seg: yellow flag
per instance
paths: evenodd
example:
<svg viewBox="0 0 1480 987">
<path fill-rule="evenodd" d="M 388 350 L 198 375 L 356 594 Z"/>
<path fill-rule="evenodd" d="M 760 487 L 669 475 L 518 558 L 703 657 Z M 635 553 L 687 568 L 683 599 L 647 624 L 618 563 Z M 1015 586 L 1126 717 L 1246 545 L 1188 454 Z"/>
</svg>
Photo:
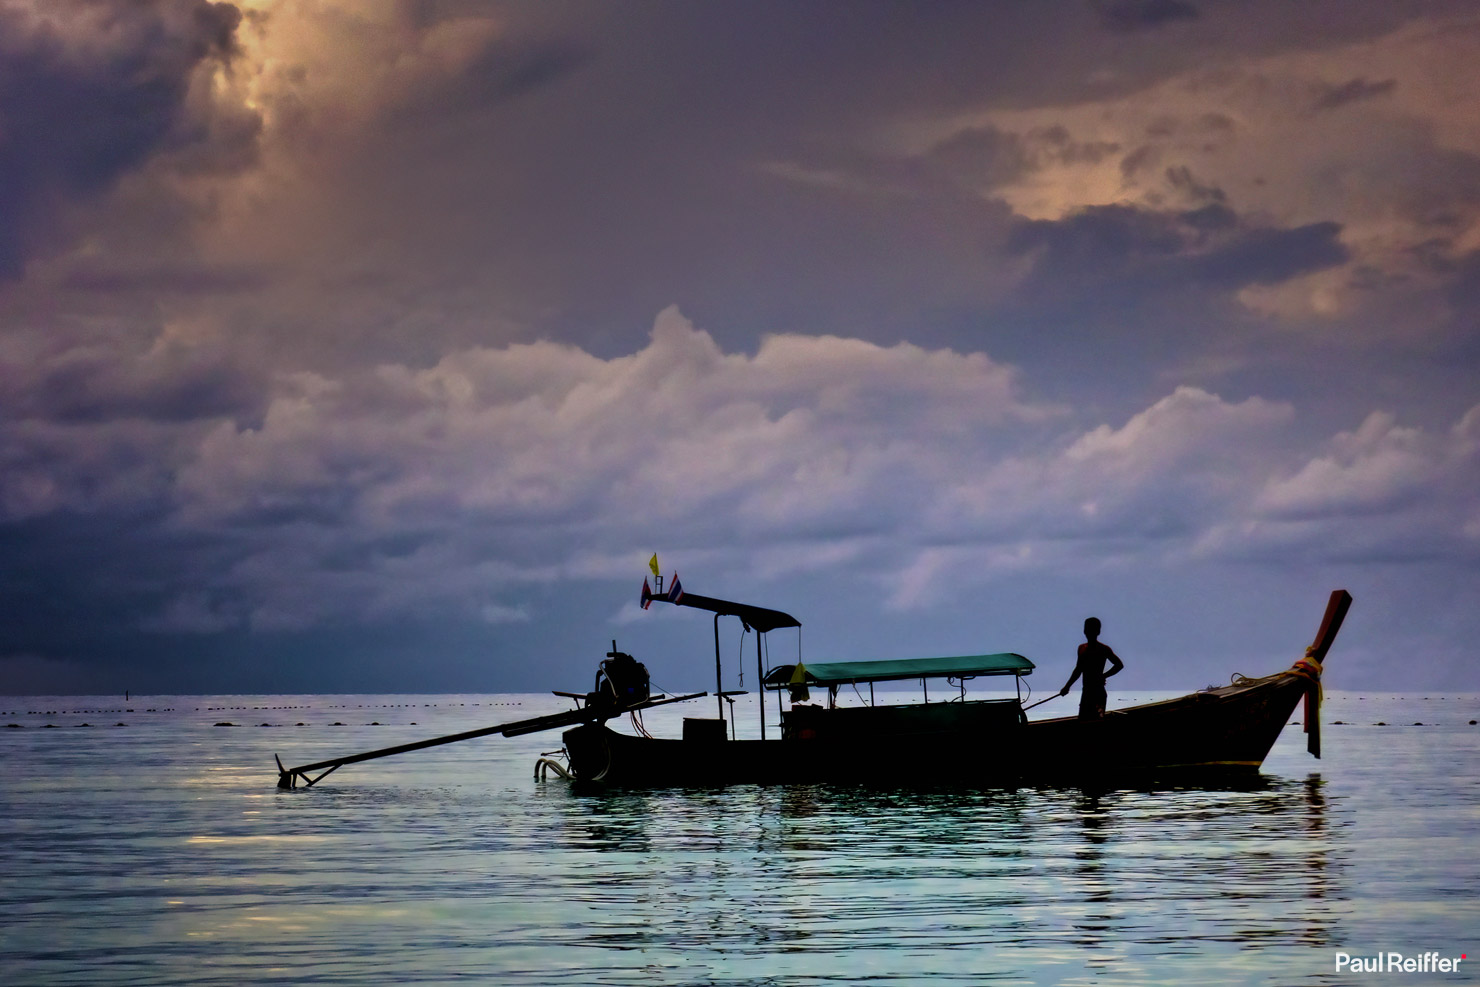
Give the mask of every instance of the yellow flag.
<svg viewBox="0 0 1480 987">
<path fill-rule="evenodd" d="M 803 664 L 799 661 L 796 665 L 789 684 L 790 692 L 790 699 L 794 703 L 810 701 L 810 693 L 806 683 L 806 677 L 807 673 Z"/>
<path fill-rule="evenodd" d="M 650 569 L 655 577 L 660 577 L 660 569 L 656 553 L 654 553 L 651 558 L 649 564 Z"/>
</svg>

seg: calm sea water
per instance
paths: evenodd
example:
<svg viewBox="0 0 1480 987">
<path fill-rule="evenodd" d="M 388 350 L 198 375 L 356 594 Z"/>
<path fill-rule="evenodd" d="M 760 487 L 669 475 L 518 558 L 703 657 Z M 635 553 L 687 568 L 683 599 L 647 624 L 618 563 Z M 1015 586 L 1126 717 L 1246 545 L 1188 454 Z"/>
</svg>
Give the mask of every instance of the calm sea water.
<svg viewBox="0 0 1480 987">
<path fill-rule="evenodd" d="M 1480 695 L 1327 693 L 1324 760 L 1309 758 L 1298 726 L 1286 728 L 1257 785 L 1241 790 L 1088 791 L 1070 788 L 995 790 L 810 786 L 588 793 L 532 777 L 536 756 L 560 745 L 558 732 L 513 739 L 493 737 L 344 768 L 313 789 L 278 792 L 272 754 L 292 765 L 564 709 L 552 696 L 263 696 L 0 699 L 0 980 L 7 984 L 844 984 L 1306 984 L 1475 982 L 1480 957 L 1462 962 L 1459 974 L 1337 974 L 1336 953 L 1475 956 L 1480 947 L 1480 739 Z M 647 728 L 676 735 L 682 715 L 714 715 L 700 703 L 648 711 Z"/>
</svg>

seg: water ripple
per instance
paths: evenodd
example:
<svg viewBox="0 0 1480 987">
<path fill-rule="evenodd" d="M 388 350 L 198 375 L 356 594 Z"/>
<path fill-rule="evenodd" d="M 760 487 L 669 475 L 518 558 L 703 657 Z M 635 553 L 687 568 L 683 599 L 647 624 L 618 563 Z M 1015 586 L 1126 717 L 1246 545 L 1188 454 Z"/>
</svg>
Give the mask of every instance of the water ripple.
<svg viewBox="0 0 1480 987">
<path fill-rule="evenodd" d="M 0 730 L 7 770 L 0 792 L 1 958 L 7 981 L 22 984 L 438 984 L 480 979 L 503 984 L 843 984 L 1333 983 L 1336 950 L 1462 953 L 1480 920 L 1473 889 L 1480 874 L 1480 756 L 1471 698 L 1425 704 L 1425 718 L 1455 722 L 1407 739 L 1372 727 L 1330 728 L 1327 761 L 1307 760 L 1296 733 L 1282 738 L 1261 781 L 1239 788 L 1130 791 L 1036 788 L 1002 790 L 824 785 L 590 792 L 530 779 L 534 758 L 553 744 L 550 736 L 472 743 L 346 769 L 311 791 L 275 791 L 269 744 L 292 743 L 301 760 L 482 726 L 492 704 L 520 702 L 527 716 L 546 711 L 546 697 L 452 697 L 430 710 L 427 697 L 386 697 L 383 708 L 405 708 L 404 722 L 329 728 L 327 714 L 289 737 L 212 727 L 221 714 L 191 706 L 253 705 L 242 698 L 155 702 L 175 709 L 126 731 Z M 323 697 L 262 697 L 308 721 Z M 1361 709 L 1372 720 L 1403 721 L 1402 698 Z"/>
</svg>

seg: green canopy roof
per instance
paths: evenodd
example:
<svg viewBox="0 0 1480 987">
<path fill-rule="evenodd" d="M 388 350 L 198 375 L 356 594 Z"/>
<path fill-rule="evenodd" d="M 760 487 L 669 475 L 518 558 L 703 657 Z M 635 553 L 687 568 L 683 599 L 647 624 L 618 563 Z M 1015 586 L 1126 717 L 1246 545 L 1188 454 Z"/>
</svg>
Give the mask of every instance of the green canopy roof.
<svg viewBox="0 0 1480 987">
<path fill-rule="evenodd" d="M 822 663 L 802 663 L 808 685 L 830 685 L 853 682 L 872 682 L 915 679 L 934 677 L 962 677 L 1019 674 L 1029 674 L 1036 667 L 1029 659 L 1014 653 L 930 658 Z M 766 684 L 780 687 L 790 683 L 795 673 L 796 665 L 783 665 L 775 668 L 766 676 Z"/>
</svg>

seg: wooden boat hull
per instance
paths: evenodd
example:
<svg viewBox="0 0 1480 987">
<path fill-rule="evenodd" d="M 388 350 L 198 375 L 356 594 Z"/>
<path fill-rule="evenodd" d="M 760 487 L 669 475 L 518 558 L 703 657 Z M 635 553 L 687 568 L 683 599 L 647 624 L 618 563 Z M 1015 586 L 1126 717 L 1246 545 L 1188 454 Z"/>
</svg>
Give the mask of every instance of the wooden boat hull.
<svg viewBox="0 0 1480 987">
<path fill-rule="evenodd" d="M 1095 722 L 1069 717 L 1030 722 L 976 722 L 965 728 L 828 736 L 825 731 L 811 737 L 773 740 L 680 740 L 634 737 L 591 723 L 568 731 L 562 736 L 575 780 L 625 786 L 699 786 L 748 783 L 955 781 L 983 784 L 1023 784 L 1256 773 L 1311 682 L 1293 671 L 1245 684 L 1204 691 L 1171 700 L 1118 710 Z"/>
</svg>

